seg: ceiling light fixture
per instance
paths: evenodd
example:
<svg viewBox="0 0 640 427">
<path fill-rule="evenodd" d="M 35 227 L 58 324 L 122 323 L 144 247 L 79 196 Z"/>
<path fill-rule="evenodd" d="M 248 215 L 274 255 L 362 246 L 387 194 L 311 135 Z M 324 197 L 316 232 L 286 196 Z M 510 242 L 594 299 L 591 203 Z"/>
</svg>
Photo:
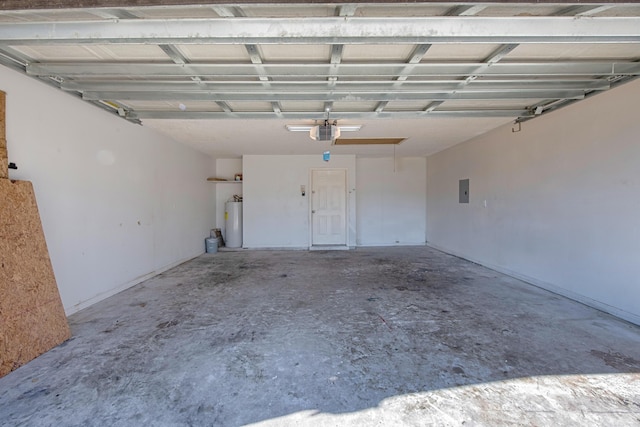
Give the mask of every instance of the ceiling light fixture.
<svg viewBox="0 0 640 427">
<path fill-rule="evenodd" d="M 310 132 L 316 125 L 285 125 L 285 127 L 288 131 L 295 132 Z M 337 128 L 342 132 L 352 132 L 361 130 L 362 125 L 338 125 Z"/>
</svg>

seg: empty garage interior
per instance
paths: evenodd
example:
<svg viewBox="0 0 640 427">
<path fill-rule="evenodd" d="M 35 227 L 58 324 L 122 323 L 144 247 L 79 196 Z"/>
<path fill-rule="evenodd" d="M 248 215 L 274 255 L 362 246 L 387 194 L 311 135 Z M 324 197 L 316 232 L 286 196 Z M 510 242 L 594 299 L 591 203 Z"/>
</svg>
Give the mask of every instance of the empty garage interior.
<svg viewBox="0 0 640 427">
<path fill-rule="evenodd" d="M 154 0 L 7 0 L 0 4 L 0 90 L 6 94 L 5 119 L 8 180 L 32 182 L 52 269 L 72 338 L 0 379 L 0 417 L 10 425 L 629 425 L 640 424 L 640 79 L 640 4 L 633 2 L 454 2 L 442 1 L 294 2 Z M 216 228 L 229 240 L 227 201 L 242 199 L 240 245 L 205 254 L 205 239 Z M 3 262 L 1 279 L 19 286 L 30 273 Z M 15 309 L 4 304 L 0 315 L 7 326 Z"/>
</svg>

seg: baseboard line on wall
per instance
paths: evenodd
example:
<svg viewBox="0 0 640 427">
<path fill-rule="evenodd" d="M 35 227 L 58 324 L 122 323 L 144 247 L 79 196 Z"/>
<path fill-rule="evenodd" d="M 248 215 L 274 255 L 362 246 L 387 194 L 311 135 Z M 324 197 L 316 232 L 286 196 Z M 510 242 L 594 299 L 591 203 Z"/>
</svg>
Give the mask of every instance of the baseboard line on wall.
<svg viewBox="0 0 640 427">
<path fill-rule="evenodd" d="M 640 316 L 582 295 L 547 282 L 542 281 L 499 266 L 490 264 L 477 260 L 443 247 L 427 242 L 427 246 L 447 254 L 478 264 L 495 271 L 509 276 L 531 285 L 553 293 L 570 299 L 590 307 L 619 318 L 623 320 L 640 326 Z"/>
<path fill-rule="evenodd" d="M 106 292 L 101 293 L 89 299 L 64 308 L 67 317 L 103 300 L 108 298 L 132 287 L 142 282 L 160 274 L 170 269 L 190 260 L 202 255 L 204 251 L 191 256 L 179 260 L 159 268 L 151 272 L 136 278 Z"/>
<path fill-rule="evenodd" d="M 309 247 L 307 246 L 286 246 L 280 247 L 274 246 L 264 247 L 258 246 L 256 247 L 244 247 L 242 248 L 246 250 L 257 251 L 305 251 L 309 249 Z"/>
</svg>

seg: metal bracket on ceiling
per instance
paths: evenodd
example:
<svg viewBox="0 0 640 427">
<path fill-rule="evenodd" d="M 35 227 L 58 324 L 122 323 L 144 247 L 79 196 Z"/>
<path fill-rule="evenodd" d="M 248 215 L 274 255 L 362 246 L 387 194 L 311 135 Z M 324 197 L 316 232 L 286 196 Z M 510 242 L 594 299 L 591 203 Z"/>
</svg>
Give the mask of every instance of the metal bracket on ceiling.
<svg viewBox="0 0 640 427">
<path fill-rule="evenodd" d="M 522 129 L 522 125 L 520 119 L 516 119 L 514 122 L 514 126 L 512 128 L 512 133 L 517 133 L 521 131 Z"/>
<path fill-rule="evenodd" d="M 54 82 L 60 85 L 61 83 L 62 85 L 65 81 L 63 77 L 55 75 L 51 75 L 53 76 L 49 76 L 49 79 Z"/>
<path fill-rule="evenodd" d="M 332 109 L 332 105 L 328 104 L 329 105 L 325 104 L 325 114 L 324 125 L 327 126 L 331 125 L 337 126 L 337 120 L 334 119 L 333 123 L 330 123 L 330 114 Z"/>
</svg>

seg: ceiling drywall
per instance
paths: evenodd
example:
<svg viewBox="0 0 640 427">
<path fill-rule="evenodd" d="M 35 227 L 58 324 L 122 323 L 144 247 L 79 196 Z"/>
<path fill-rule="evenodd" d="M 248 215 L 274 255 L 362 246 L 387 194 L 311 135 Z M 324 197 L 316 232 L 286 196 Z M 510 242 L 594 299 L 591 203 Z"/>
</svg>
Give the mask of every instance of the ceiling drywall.
<svg viewBox="0 0 640 427">
<path fill-rule="evenodd" d="M 79 9 L 0 10 L 0 63 L 47 82 L 123 118 L 166 133 L 177 140 L 216 157 L 236 157 L 246 154 L 312 154 L 326 149 L 331 143 L 313 141 L 304 133 L 286 131 L 286 124 L 311 125 L 328 119 L 341 125 L 360 124 L 363 128 L 347 137 L 378 138 L 408 138 L 395 148 L 397 156 L 426 156 L 510 122 L 528 120 L 640 76 L 640 5 L 632 3 L 461 3 L 413 2 L 329 3 L 243 3 Z M 332 146 L 332 152 L 374 156 L 393 154 L 394 146 Z"/>
<path fill-rule="evenodd" d="M 215 157 L 236 157 L 246 154 L 318 154 L 329 148 L 333 154 L 355 154 L 361 156 L 393 156 L 395 146 L 332 146 L 330 142 L 312 140 L 306 132 L 288 132 L 285 128 L 286 124 L 308 122 L 303 120 L 257 119 L 239 121 L 234 119 L 206 120 L 181 120 L 177 119 L 163 120 L 144 120 L 145 125 L 170 135 L 178 141 L 182 141 L 201 151 L 210 153 Z M 352 123 L 364 125 L 360 131 L 349 133 L 347 137 L 406 137 L 409 138 L 396 147 L 396 156 L 423 156 L 431 154 L 486 132 L 510 121 L 504 118 L 466 118 L 464 127 L 457 118 L 435 119 L 342 120 L 338 122 L 347 125 Z"/>
</svg>

